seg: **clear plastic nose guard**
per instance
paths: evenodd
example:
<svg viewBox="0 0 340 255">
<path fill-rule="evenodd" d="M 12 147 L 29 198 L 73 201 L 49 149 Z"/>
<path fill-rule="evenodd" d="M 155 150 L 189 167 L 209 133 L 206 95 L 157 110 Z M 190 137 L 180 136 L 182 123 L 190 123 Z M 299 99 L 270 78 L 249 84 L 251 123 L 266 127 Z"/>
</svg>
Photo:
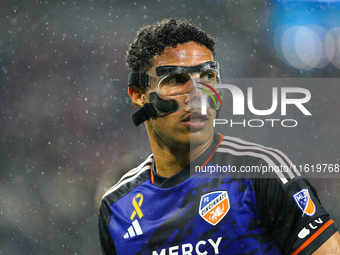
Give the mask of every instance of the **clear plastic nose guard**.
<svg viewBox="0 0 340 255">
<path fill-rule="evenodd" d="M 202 78 L 202 75 L 198 74 L 180 74 L 175 76 L 165 77 L 165 79 L 173 80 L 176 78 L 182 80 L 175 84 L 171 83 L 172 86 L 164 85 L 164 79 L 160 81 L 156 90 L 149 95 L 150 102 L 153 103 L 158 111 L 158 115 L 164 115 L 180 110 L 201 109 L 199 110 L 210 108 L 217 110 L 219 110 L 222 104 L 223 96 L 223 90 L 214 88 L 216 84 L 216 79 L 212 79 Z M 203 77 L 207 76 L 203 73 Z"/>
<path fill-rule="evenodd" d="M 212 87 L 216 84 L 220 83 L 220 72 L 218 62 L 214 61 L 210 61 L 194 66 L 160 66 L 155 68 L 156 73 L 157 77 L 157 87 L 160 92 L 164 95 L 171 96 L 176 96 L 180 95 L 189 94 L 192 90 L 193 86 L 200 87 L 196 84 L 206 84 Z"/>
<path fill-rule="evenodd" d="M 183 110 L 196 108 L 209 107 L 218 111 L 222 103 L 223 95 L 223 90 L 214 88 L 216 84 L 220 83 L 221 80 L 218 62 L 214 61 L 211 61 L 194 66 L 160 66 L 155 68 L 158 77 L 157 86 L 157 95 L 164 100 L 175 99 L 178 103 L 179 109 Z M 166 112 L 160 112 L 161 115 L 166 114 Z"/>
<path fill-rule="evenodd" d="M 215 90 L 214 85 L 220 82 L 220 72 L 218 62 L 214 61 L 210 61 L 194 66 L 160 66 L 155 68 L 157 79 L 156 91 L 150 93 L 149 96 L 150 103 L 146 103 L 142 108 L 132 115 L 132 118 L 136 126 L 137 126 L 150 118 L 153 118 L 159 115 L 165 115 L 176 111 L 196 108 L 209 107 L 217 110 L 217 116 L 223 99 L 223 90 Z M 129 85 L 140 85 L 141 87 L 150 86 L 149 75 L 144 73 L 131 73 L 129 76 Z"/>
</svg>

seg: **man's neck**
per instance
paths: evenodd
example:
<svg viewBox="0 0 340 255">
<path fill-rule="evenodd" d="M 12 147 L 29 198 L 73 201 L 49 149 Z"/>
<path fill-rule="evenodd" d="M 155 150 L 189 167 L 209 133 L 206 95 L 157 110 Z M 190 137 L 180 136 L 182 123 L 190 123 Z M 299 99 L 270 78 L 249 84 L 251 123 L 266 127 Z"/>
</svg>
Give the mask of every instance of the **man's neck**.
<svg viewBox="0 0 340 255">
<path fill-rule="evenodd" d="M 178 146 L 176 148 L 172 148 L 166 147 L 156 141 L 151 141 L 154 139 L 150 139 L 152 151 L 153 151 L 155 161 L 157 169 L 157 173 L 161 176 L 166 177 L 170 177 L 177 173 L 196 159 L 206 151 L 212 143 L 214 135 L 212 133 L 209 139 L 204 143 L 194 148 L 190 148 L 190 145 L 180 150 Z"/>
</svg>

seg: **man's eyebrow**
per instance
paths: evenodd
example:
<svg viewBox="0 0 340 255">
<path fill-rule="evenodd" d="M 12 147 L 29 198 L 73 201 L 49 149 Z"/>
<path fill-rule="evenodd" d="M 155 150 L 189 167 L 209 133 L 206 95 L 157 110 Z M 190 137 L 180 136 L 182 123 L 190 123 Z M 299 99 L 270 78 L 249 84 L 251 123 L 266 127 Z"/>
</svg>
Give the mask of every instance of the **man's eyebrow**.
<svg viewBox="0 0 340 255">
<path fill-rule="evenodd" d="M 180 74 L 183 73 L 192 73 L 206 71 L 218 71 L 218 65 L 217 61 L 209 61 L 193 66 L 177 66 L 173 65 L 161 66 L 156 67 L 156 74 L 158 77 L 162 77 L 166 75 Z"/>
</svg>

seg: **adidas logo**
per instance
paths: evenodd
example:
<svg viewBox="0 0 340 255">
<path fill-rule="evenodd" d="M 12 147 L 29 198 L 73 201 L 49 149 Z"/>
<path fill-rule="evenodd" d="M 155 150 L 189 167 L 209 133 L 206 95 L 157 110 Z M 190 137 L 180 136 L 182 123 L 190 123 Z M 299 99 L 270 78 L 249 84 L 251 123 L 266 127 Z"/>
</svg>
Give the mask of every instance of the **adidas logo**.
<svg viewBox="0 0 340 255">
<path fill-rule="evenodd" d="M 142 235 L 143 233 L 143 232 L 137 219 L 132 222 L 132 227 L 131 225 L 128 229 L 128 232 L 124 235 L 124 239 L 126 239 L 130 237 L 133 237 L 137 235 Z"/>
</svg>

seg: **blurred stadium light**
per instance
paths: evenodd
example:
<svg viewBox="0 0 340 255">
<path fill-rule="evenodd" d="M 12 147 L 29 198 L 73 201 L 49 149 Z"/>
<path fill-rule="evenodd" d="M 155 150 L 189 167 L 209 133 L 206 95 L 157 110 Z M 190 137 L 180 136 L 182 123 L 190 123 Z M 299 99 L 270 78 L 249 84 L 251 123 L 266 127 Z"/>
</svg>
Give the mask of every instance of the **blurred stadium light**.
<svg viewBox="0 0 340 255">
<path fill-rule="evenodd" d="M 330 63 L 340 69 L 340 10 L 340 1 L 276 1 L 278 7 L 274 17 L 276 17 L 275 26 L 274 47 L 280 59 L 290 66 L 303 70 L 320 69 L 324 68 Z"/>
</svg>

